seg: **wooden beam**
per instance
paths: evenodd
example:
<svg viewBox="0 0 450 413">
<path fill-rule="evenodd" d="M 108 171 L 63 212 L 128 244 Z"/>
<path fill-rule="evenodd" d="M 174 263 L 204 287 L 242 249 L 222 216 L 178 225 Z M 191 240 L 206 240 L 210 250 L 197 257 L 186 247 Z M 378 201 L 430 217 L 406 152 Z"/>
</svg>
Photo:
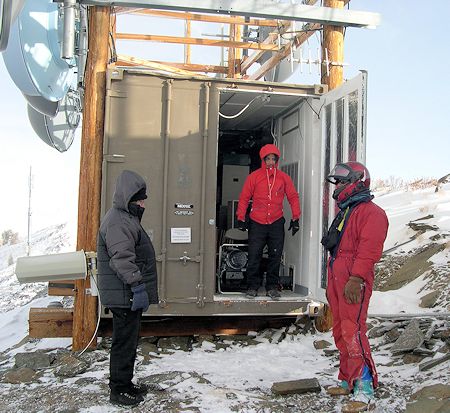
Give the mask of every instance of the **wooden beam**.
<svg viewBox="0 0 450 413">
<path fill-rule="evenodd" d="M 188 64 L 191 63 L 191 49 L 190 45 L 185 45 L 185 50 L 184 63 Z M 191 36 L 191 21 L 187 20 L 185 22 L 185 36 L 186 38 L 190 38 Z"/>
<path fill-rule="evenodd" d="M 179 336 L 202 335 L 225 335 L 246 334 L 250 331 L 256 331 L 268 328 L 279 328 L 290 325 L 295 321 L 295 317 L 289 316 L 277 317 L 263 316 L 224 316 L 194 317 L 185 316 L 172 318 L 162 317 L 159 319 L 154 317 L 150 318 L 143 317 L 140 330 L 141 337 L 160 336 Z M 112 335 L 112 323 L 110 318 L 103 318 L 100 323 L 99 330 L 99 336 L 105 337 Z"/>
<path fill-rule="evenodd" d="M 204 22 L 208 22 L 228 24 L 237 24 L 253 26 L 257 26 L 276 27 L 280 24 L 280 20 L 270 19 L 260 19 L 250 18 L 246 21 L 244 17 L 238 17 L 218 16 L 207 14 L 203 14 L 184 12 L 168 11 L 148 9 L 143 9 L 135 8 L 127 10 L 127 9 L 120 7 L 116 7 L 116 12 L 121 14 L 125 13 L 134 14 L 148 15 L 152 16 L 187 20 Z"/>
<path fill-rule="evenodd" d="M 292 324 L 296 318 L 292 316 L 275 317 L 265 316 L 254 316 L 248 317 L 244 316 L 194 317 L 144 317 L 141 324 L 140 337 L 161 336 L 185 336 L 201 334 L 207 335 L 212 334 L 228 335 L 233 334 L 245 334 L 251 331 L 256 331 L 267 328 L 280 328 Z M 43 338 L 72 337 L 73 308 L 31 308 L 29 314 L 29 335 L 33 338 Z M 98 335 L 104 337 L 112 336 L 112 318 L 104 317 L 100 322 Z"/>
<path fill-rule="evenodd" d="M 85 91 L 82 130 L 80 165 L 77 250 L 95 251 L 97 235 L 100 220 L 101 179 L 106 83 L 106 72 L 108 57 L 108 49 L 110 21 L 110 7 L 90 7 L 89 20 L 89 52 L 86 66 Z M 97 298 L 87 294 L 87 290 L 90 286 L 90 280 L 76 280 L 76 290 L 74 310 L 73 333 L 73 343 L 72 347 L 73 351 L 81 350 L 88 344 L 95 332 L 97 317 Z M 92 341 L 91 347 L 96 347 L 96 340 Z"/>
<path fill-rule="evenodd" d="M 49 282 L 48 285 L 48 295 L 51 296 L 74 296 L 75 294 L 75 281 L 71 280 L 68 280 L 64 281 L 59 281 Z"/>
<path fill-rule="evenodd" d="M 321 84 L 327 84 L 330 90 L 334 89 L 343 83 L 343 78 L 344 41 L 344 27 L 340 26 L 331 26 L 325 25 L 323 31 L 322 56 L 325 56 L 325 49 L 328 54 L 328 69 L 326 64 L 322 64 L 322 69 Z M 345 4 L 344 0 L 324 0 L 324 6 L 339 9 L 343 9 Z"/>
<path fill-rule="evenodd" d="M 30 308 L 29 317 L 29 336 L 33 338 L 69 337 L 72 337 L 73 331 L 73 309 L 69 308 Z"/>
<path fill-rule="evenodd" d="M 292 44 L 288 43 L 275 55 L 272 56 L 272 58 L 265 62 L 256 72 L 252 74 L 249 78 L 255 80 L 259 79 L 263 76 L 281 61 L 291 53 Z M 297 48 L 302 44 L 318 30 L 322 29 L 322 25 L 317 23 L 310 23 L 305 25 L 301 32 L 295 36 L 293 42 Z M 254 63 L 255 59 L 254 61 L 250 61 L 246 64 L 242 66 L 247 71 L 250 64 Z M 342 0 L 345 6 L 351 0 Z M 312 0 L 308 3 L 311 5 L 314 4 L 317 0 Z"/>
<path fill-rule="evenodd" d="M 117 39 L 124 40 L 129 40 L 150 41 L 164 43 L 185 44 L 189 44 L 203 46 L 232 47 L 246 49 L 275 51 L 279 50 L 277 45 L 262 44 L 247 42 L 228 41 L 212 39 L 192 38 L 178 37 L 172 36 L 150 35 L 123 33 L 117 33 Z"/>
<path fill-rule="evenodd" d="M 163 66 L 181 69 L 191 72 L 198 72 L 221 73 L 227 73 L 227 67 L 214 65 L 203 65 L 190 63 L 190 64 L 170 62 L 156 61 L 152 61 L 146 60 L 124 55 L 118 55 L 118 59 L 116 64 L 120 66 L 142 66 L 146 67 L 153 68 L 155 64 L 163 65 Z"/>
<path fill-rule="evenodd" d="M 128 63 L 129 65 L 138 66 L 143 66 L 154 69 L 161 70 L 173 73 L 192 76 L 193 72 L 179 68 L 174 66 L 169 63 L 168 64 L 164 64 L 146 60 L 124 55 L 120 55 L 120 63 L 118 60 L 117 64 L 124 63 Z"/>
<path fill-rule="evenodd" d="M 236 60 L 235 53 L 235 48 L 233 47 L 229 47 L 228 50 L 228 72 L 227 77 L 230 78 L 234 78 L 235 76 L 236 71 L 235 60 Z M 236 25 L 234 24 L 230 24 L 229 27 L 229 41 L 233 43 L 236 41 Z"/>
</svg>

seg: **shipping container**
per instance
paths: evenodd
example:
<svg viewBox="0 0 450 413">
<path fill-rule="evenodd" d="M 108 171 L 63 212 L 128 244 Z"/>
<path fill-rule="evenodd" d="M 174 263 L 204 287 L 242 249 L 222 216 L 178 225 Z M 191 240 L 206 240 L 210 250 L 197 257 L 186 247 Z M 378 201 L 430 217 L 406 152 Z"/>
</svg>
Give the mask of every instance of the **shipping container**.
<svg viewBox="0 0 450 413">
<path fill-rule="evenodd" d="M 152 305 L 146 314 L 196 316 L 227 315 L 283 315 L 316 314 L 325 299 L 326 275 L 326 253 L 319 242 L 335 214 L 335 206 L 328 183 L 324 179 L 336 162 L 350 160 L 365 161 L 366 86 L 367 76 L 364 72 L 329 93 L 323 85 L 309 86 L 219 78 L 170 76 L 132 68 L 116 68 L 108 70 L 102 176 L 102 216 L 111 206 L 116 177 L 125 169 L 133 170 L 143 176 L 148 186 L 148 197 L 142 225 L 151 238 L 157 255 L 159 305 Z M 281 153 L 279 168 L 290 175 L 300 195 L 302 213 L 299 233 L 293 237 L 286 231 L 291 217 L 287 201 L 284 207 L 286 222 L 285 246 L 280 269 L 280 279 L 283 287 L 281 300 L 272 301 L 262 293 L 255 299 L 245 298 L 246 284 L 247 236 L 235 227 L 235 213 L 238 197 L 246 176 L 260 165 L 259 150 L 266 143 L 276 143 Z M 263 274 L 265 261 L 264 254 L 260 267 Z"/>
</svg>

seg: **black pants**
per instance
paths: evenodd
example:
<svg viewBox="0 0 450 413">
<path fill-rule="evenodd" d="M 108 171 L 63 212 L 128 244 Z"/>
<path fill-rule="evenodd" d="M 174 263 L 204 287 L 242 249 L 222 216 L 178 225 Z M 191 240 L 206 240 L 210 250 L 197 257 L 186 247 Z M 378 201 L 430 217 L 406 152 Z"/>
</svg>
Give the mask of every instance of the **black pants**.
<svg viewBox="0 0 450 413">
<path fill-rule="evenodd" d="M 117 393 L 126 392 L 129 388 L 132 381 L 137 348 L 138 343 L 142 311 L 131 311 L 131 309 L 119 308 L 110 308 L 113 315 L 113 327 L 112 342 L 110 356 L 110 379 L 109 386 L 112 392 Z"/>
<path fill-rule="evenodd" d="M 267 244 L 268 250 L 268 260 L 266 276 L 266 290 L 277 289 L 279 285 L 279 270 L 284 243 L 284 228 L 285 220 L 283 217 L 271 224 L 260 224 L 250 219 L 248 242 L 247 288 L 256 290 L 260 287 L 262 280 L 262 275 L 260 272 L 260 265 L 262 258 L 264 248 Z"/>
</svg>

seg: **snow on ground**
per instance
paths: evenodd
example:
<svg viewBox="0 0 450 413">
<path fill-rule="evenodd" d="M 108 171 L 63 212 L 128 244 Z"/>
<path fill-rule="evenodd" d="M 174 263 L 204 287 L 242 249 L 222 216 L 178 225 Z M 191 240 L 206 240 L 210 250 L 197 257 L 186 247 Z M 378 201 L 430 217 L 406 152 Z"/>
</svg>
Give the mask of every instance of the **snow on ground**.
<svg viewBox="0 0 450 413">
<path fill-rule="evenodd" d="M 423 292 L 420 296 L 419 292 L 428 282 L 424 280 L 424 276 L 419 277 L 398 290 L 392 290 L 384 292 L 380 291 L 373 291 L 369 306 L 369 315 L 392 314 L 398 314 L 402 313 L 413 314 L 420 314 L 433 313 L 435 310 L 427 308 L 422 308 L 419 306 L 421 295 L 425 295 Z"/>
<path fill-rule="evenodd" d="M 337 358 L 326 356 L 323 351 L 314 349 L 314 340 L 333 341 L 331 333 L 301 334 L 289 334 L 278 344 L 276 338 L 281 336 L 282 330 L 271 332 L 271 341 L 266 331 L 254 336 L 257 344 L 248 346 L 230 341 L 228 348 L 216 348 L 214 344 L 206 341 L 187 352 L 179 350 L 169 354 L 150 353 L 150 361 L 140 353 L 137 361 L 136 374 L 141 381 L 151 380 L 158 375 L 168 376 L 159 383 L 167 392 L 149 397 L 136 411 L 230 412 L 235 411 L 256 412 L 339 411 L 340 403 L 333 401 L 323 392 L 300 398 L 295 396 L 267 400 L 273 382 L 316 377 L 322 386 L 335 384 L 337 373 Z M 45 307 L 55 297 L 46 297 L 45 285 L 36 284 L 21 285 L 15 280 L 14 267 L 0 262 L 0 350 L 3 354 L 0 365 L 13 367 L 15 353 L 58 348 L 70 349 L 71 339 L 64 338 L 21 341 L 26 336 L 29 307 Z M 448 244 L 450 231 L 450 185 L 446 184 L 436 194 L 433 188 L 385 193 L 374 200 L 387 211 L 390 224 L 386 250 L 409 240 L 416 233 L 405 224 L 432 213 L 432 218 L 420 222 L 438 226 L 440 230 L 427 232 L 401 248 L 406 253 L 430 242 L 429 236 L 440 234 L 436 242 Z M 67 410 L 86 413 L 121 412 L 126 410 L 110 406 L 107 397 L 108 351 L 100 349 L 96 353 L 105 353 L 103 360 L 93 364 L 89 370 L 73 378 L 62 381 L 50 373 L 44 373 L 39 384 L 26 385 L 26 391 L 35 402 L 45 394 L 49 401 L 46 388 L 62 399 L 78 398 L 77 407 L 67 405 Z M 377 339 L 373 339 L 374 357 L 382 380 L 389 389 L 408 388 L 410 392 L 427 384 L 448 383 L 450 376 L 448 362 L 433 369 L 431 373 L 418 372 L 418 364 L 393 363 L 388 347 Z M 428 283 L 423 275 L 398 290 L 373 293 L 369 312 L 373 314 L 390 313 L 429 313 L 433 310 L 419 308 L 421 289 Z M 73 250 L 74 236 L 61 227 L 56 226 L 34 235 L 34 252 L 49 253 Z M 0 384 L 2 392 L 16 395 L 17 401 L 10 404 L 17 411 L 34 411 L 23 392 L 15 385 Z M 400 412 L 405 406 L 405 396 L 395 397 L 395 394 L 380 398 L 377 409 L 384 412 Z M 5 261 L 13 252 L 14 258 L 25 251 L 23 244 L 12 248 L 0 247 L 0 256 Z M 449 246 L 430 259 L 436 265 L 447 265 L 450 261 Z M 58 405 L 55 411 L 62 411 Z M 176 402 L 173 408 L 171 400 Z"/>
<path fill-rule="evenodd" d="M 413 191 L 399 191 L 387 193 L 383 193 L 375 198 L 375 202 L 386 211 L 389 219 L 389 229 L 387 238 L 384 247 L 387 250 L 410 239 L 416 232 L 407 226 L 408 222 L 416 220 L 432 214 L 433 218 L 420 221 L 430 225 L 436 225 L 443 231 L 450 235 L 450 183 L 442 186 L 438 192 L 435 192 L 435 187 L 426 188 Z M 420 245 L 420 241 L 416 241 L 415 244 L 408 244 L 408 248 Z"/>
</svg>

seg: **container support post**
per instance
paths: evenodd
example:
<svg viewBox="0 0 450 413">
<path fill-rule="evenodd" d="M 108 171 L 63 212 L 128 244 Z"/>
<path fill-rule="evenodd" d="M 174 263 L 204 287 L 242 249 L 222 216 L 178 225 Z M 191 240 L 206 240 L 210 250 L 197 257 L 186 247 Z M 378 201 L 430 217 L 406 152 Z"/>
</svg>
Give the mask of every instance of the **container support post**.
<svg viewBox="0 0 450 413">
<path fill-rule="evenodd" d="M 206 217 L 206 181 L 207 159 L 208 134 L 209 126 L 209 100 L 210 84 L 205 82 L 203 85 L 202 120 L 201 130 L 202 136 L 202 150 L 201 191 L 200 231 L 199 268 L 199 277 L 198 288 L 197 304 L 200 308 L 204 306 L 204 260 Z"/>
<path fill-rule="evenodd" d="M 170 121 L 171 111 L 172 89 L 172 80 L 167 80 L 164 84 L 162 91 L 163 93 L 163 113 L 162 117 L 163 121 L 161 132 L 161 138 L 163 142 L 164 153 L 163 156 L 163 192 L 162 197 L 163 201 L 162 212 L 162 228 L 161 251 L 161 274 L 159 278 L 159 302 L 161 307 L 166 307 L 166 274 L 167 252 L 167 215 L 168 193 L 168 175 L 169 165 L 170 143 Z"/>
</svg>

